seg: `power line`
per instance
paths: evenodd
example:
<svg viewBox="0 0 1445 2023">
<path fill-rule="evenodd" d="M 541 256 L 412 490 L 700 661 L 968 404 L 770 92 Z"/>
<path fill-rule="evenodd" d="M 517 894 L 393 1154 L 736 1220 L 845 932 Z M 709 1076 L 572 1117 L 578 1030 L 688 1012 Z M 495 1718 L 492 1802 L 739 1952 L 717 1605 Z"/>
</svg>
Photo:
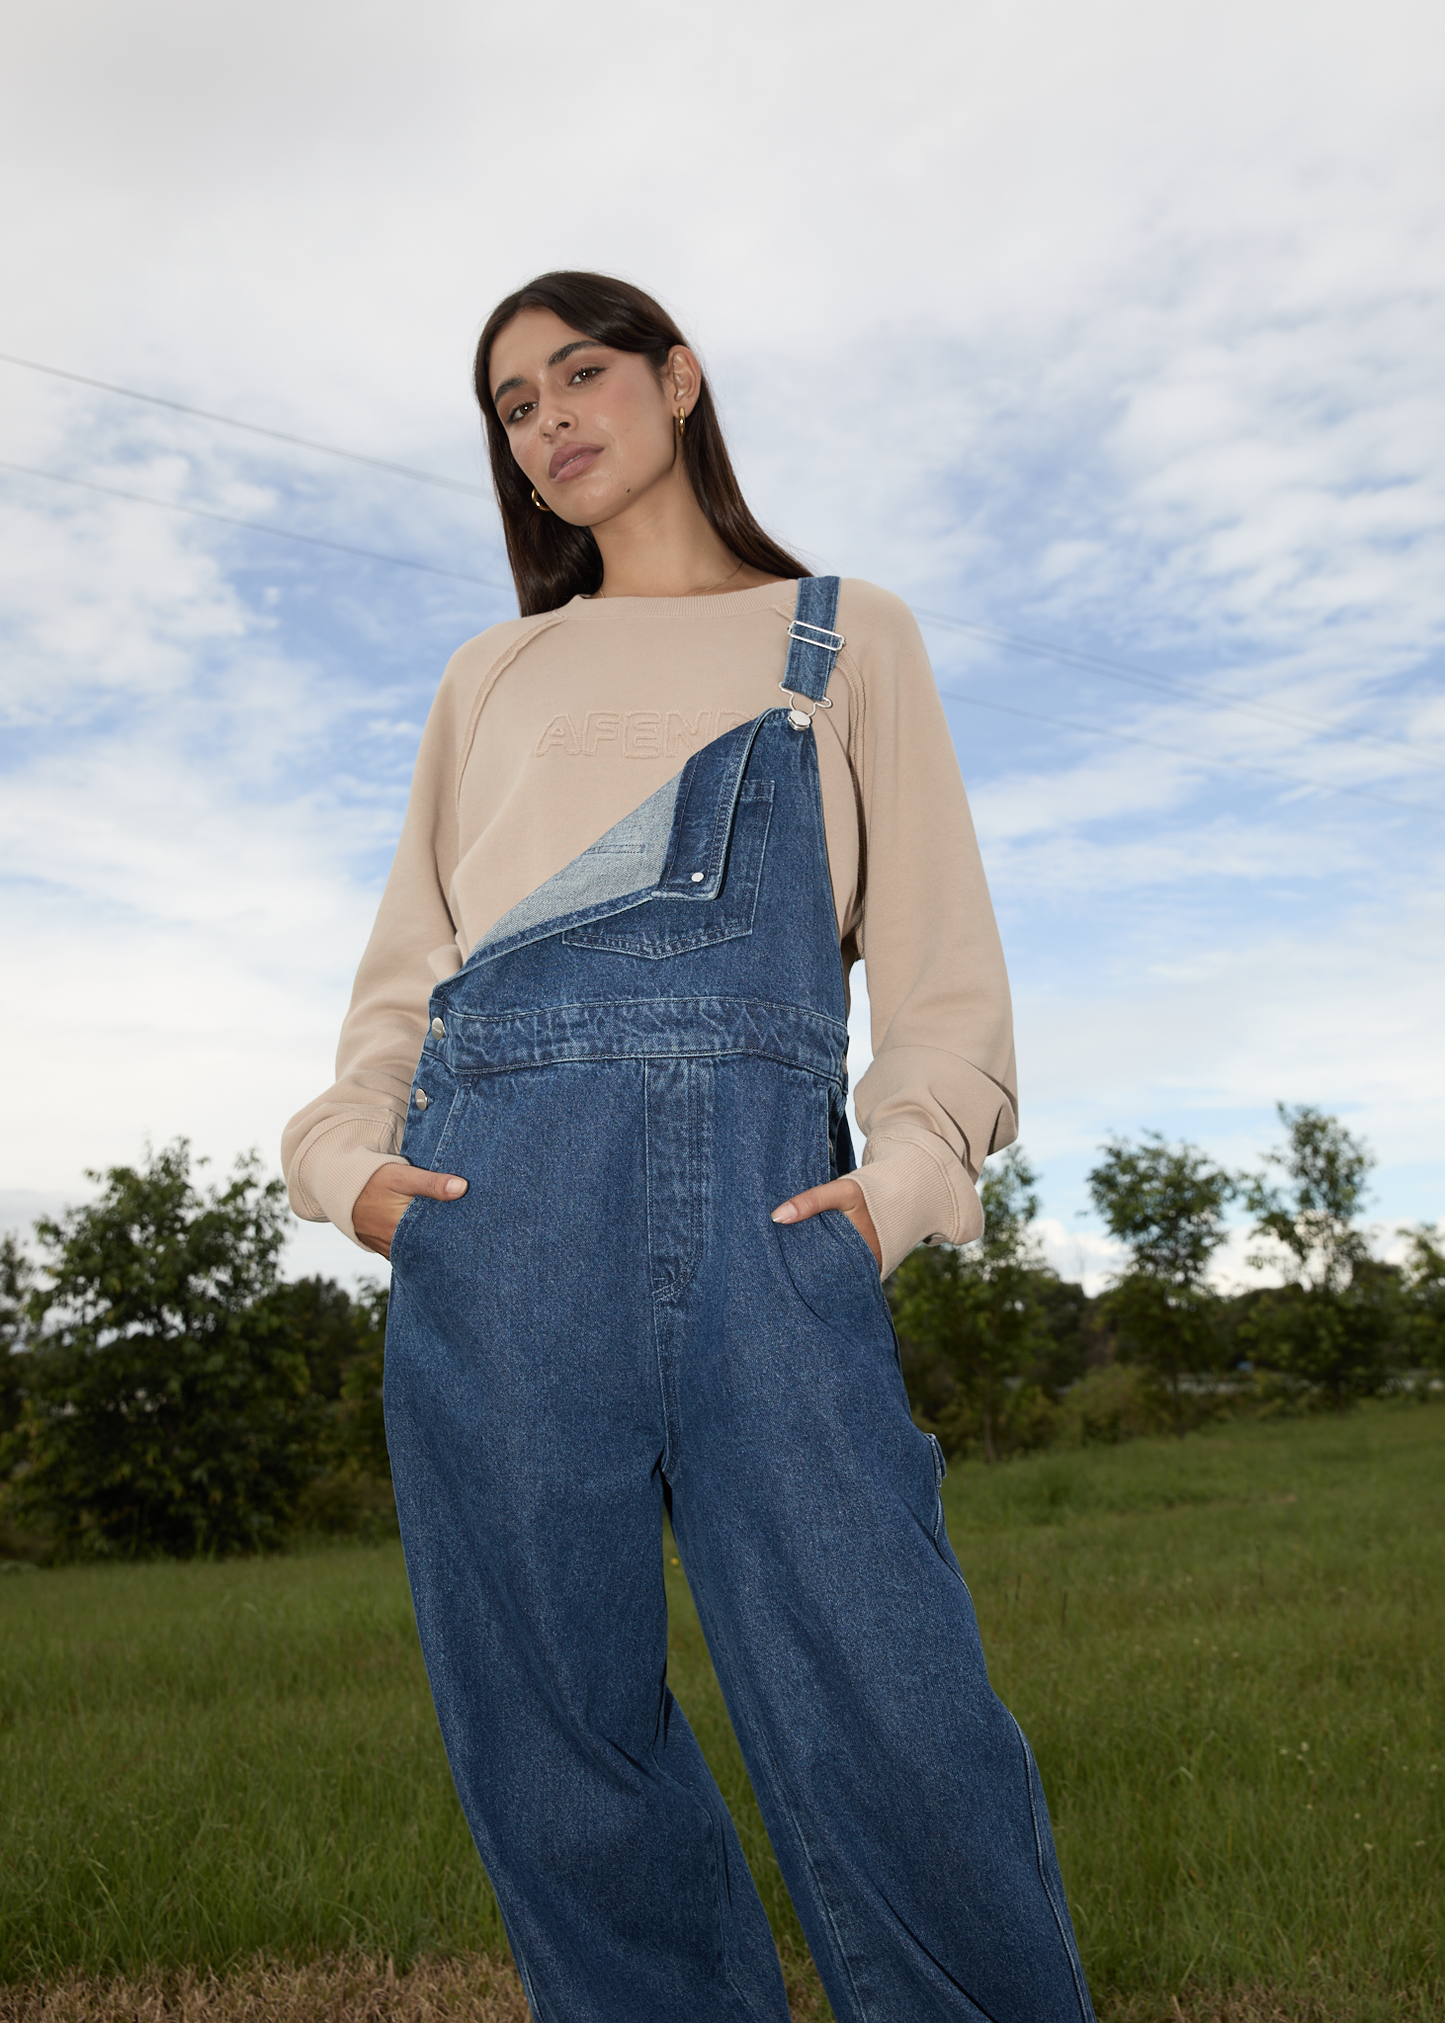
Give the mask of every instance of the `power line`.
<svg viewBox="0 0 1445 2023">
<path fill-rule="evenodd" d="M 513 587 L 472 573 L 452 570 L 411 558 L 384 553 L 191 505 L 165 500 L 0 459 L 0 469 L 130 502 L 348 555 L 506 592 Z M 1305 778 L 1278 769 L 1216 754 L 1205 754 L 1132 733 L 1086 724 L 951 689 L 950 698 L 975 706 L 1088 735 L 1102 736 L 1183 757 L 1197 764 L 1247 771 L 1314 791 L 1345 794 L 1414 813 L 1436 813 L 1430 807 L 1379 794 L 1370 789 Z M 919 617 L 938 617 L 919 611 Z M 965 622 L 945 620 L 961 626 Z"/>
<path fill-rule="evenodd" d="M 452 570 L 418 560 L 392 555 L 195 506 L 155 498 L 102 484 L 1 460 L 0 469 L 90 491 L 106 496 L 297 542 L 356 557 L 501 590 L 512 588 L 474 574 Z"/>
<path fill-rule="evenodd" d="M 1238 696 L 1200 684 L 1189 683 L 1096 655 L 914 607 L 919 619 L 983 639 L 1017 653 L 1043 658 L 1105 674 L 1110 678 L 1208 703 L 1228 711 L 1247 713 L 1292 729 L 1303 729 L 1347 741 L 1372 745 L 1434 767 L 1445 762 L 1445 753 L 1341 725 L 1285 706 Z"/>
<path fill-rule="evenodd" d="M 362 465 L 455 492 L 490 499 L 494 496 L 489 488 L 379 458 L 195 407 L 169 398 L 146 393 L 39 362 L 0 352 L 0 362 L 197 418 Z"/>
<path fill-rule="evenodd" d="M 1445 763 L 1445 752 L 1341 725 L 1280 704 L 1233 695 L 1202 684 L 1186 682 L 1109 658 L 914 606 L 920 620 L 983 639 L 1006 650 L 1085 669 L 1128 684 L 1207 703 L 1213 707 L 1254 716 L 1277 724 L 1396 753 L 1432 768 Z M 1 351 L 0 362 L 205 420 L 471 496 L 492 498 L 487 488 L 235 418 Z M 321 540 L 313 536 L 290 536 L 343 552 L 445 575 L 458 573 Z M 281 530 L 193 508 L 173 508 L 259 531 L 280 534 Z M 166 503 L 118 493 L 140 503 L 159 505 Z M 28 475 L 55 476 L 29 470 Z M 1040 716 L 1039 721 L 1064 721 Z M 482 583 L 488 579 L 461 577 Z"/>
<path fill-rule="evenodd" d="M 1430 805 L 1403 801 L 1362 787 L 1308 779 L 1274 768 L 1218 754 L 1205 754 L 1143 736 L 1093 724 L 1079 723 L 956 690 L 945 690 L 945 698 L 1090 735 L 1143 746 L 1185 758 L 1193 763 L 1248 771 L 1316 791 L 1345 794 L 1414 813 L 1438 816 L 1441 811 Z"/>
</svg>

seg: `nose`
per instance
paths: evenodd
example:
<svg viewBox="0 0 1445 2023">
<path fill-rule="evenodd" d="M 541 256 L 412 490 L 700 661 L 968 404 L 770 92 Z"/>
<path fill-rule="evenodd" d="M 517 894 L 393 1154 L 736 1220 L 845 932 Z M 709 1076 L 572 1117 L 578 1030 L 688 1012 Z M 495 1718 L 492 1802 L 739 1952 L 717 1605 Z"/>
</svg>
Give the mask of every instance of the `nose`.
<svg viewBox="0 0 1445 2023">
<path fill-rule="evenodd" d="M 554 397 L 543 401 L 539 425 L 540 433 L 547 438 L 553 438 L 573 425 L 574 418 Z"/>
</svg>

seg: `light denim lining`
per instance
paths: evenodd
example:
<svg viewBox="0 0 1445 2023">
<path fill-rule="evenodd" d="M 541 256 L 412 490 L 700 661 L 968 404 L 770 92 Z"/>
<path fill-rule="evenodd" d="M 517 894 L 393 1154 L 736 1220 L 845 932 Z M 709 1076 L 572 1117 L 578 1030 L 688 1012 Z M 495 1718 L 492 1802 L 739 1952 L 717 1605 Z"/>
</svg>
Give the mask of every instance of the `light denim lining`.
<svg viewBox="0 0 1445 2023">
<path fill-rule="evenodd" d="M 681 775 L 679 774 L 495 922 L 475 946 L 481 949 L 592 905 L 638 893 L 658 883 L 665 865 Z"/>
</svg>

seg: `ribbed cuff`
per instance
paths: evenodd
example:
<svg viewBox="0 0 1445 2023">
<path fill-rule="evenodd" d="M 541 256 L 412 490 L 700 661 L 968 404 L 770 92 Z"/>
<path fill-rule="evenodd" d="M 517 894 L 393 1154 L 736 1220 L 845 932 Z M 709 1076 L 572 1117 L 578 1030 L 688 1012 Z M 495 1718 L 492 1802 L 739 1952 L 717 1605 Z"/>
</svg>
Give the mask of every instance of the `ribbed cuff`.
<svg viewBox="0 0 1445 2023">
<path fill-rule="evenodd" d="M 869 1139 L 862 1164 L 856 1175 L 880 1240 L 883 1277 L 888 1276 L 919 1242 L 934 1241 L 963 1244 L 974 1240 L 983 1233 L 983 1207 L 964 1167 L 941 1147 L 939 1154 L 915 1140 L 884 1142 Z"/>
<path fill-rule="evenodd" d="M 357 1243 L 351 1214 L 356 1201 L 375 1171 L 389 1163 L 409 1164 L 398 1151 L 377 1149 L 378 1119 L 359 1116 L 337 1124 L 317 1137 L 303 1152 L 287 1182 L 292 1206 L 300 1219 L 332 1222 L 350 1242 Z"/>
</svg>

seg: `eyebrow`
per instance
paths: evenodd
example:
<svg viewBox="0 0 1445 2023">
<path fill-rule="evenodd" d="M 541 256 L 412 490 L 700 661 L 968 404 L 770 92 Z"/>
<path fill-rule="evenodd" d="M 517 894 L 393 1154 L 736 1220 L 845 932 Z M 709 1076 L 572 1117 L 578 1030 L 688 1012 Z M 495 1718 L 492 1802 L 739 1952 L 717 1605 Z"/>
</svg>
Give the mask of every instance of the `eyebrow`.
<svg viewBox="0 0 1445 2023">
<path fill-rule="evenodd" d="M 576 352 L 591 348 L 605 348 L 599 340 L 584 340 L 571 341 L 551 354 L 545 362 L 549 368 L 559 365 Z M 495 389 L 493 397 L 494 404 L 499 404 L 505 395 L 525 383 L 523 376 L 517 375 L 503 382 Z"/>
</svg>

